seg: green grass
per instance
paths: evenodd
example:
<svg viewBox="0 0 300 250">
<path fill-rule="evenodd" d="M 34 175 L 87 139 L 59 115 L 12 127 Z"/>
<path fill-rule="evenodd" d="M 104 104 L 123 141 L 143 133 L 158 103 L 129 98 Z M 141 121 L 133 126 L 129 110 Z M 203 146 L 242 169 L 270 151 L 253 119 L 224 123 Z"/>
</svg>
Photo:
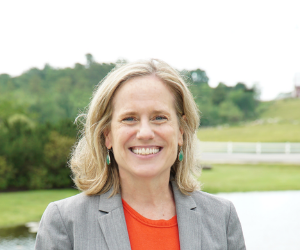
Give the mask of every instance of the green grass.
<svg viewBox="0 0 300 250">
<path fill-rule="evenodd" d="M 73 189 L 64 189 L 62 190 L 44 190 L 28 191 L 14 192 L 0 193 L 0 227 L 12 226 L 24 224 L 31 221 L 39 221 L 44 211 L 49 203 L 56 200 L 63 199 L 70 196 L 74 195 L 78 193 L 78 191 Z"/>
<path fill-rule="evenodd" d="M 197 133 L 198 137 L 201 141 L 221 141 L 244 142 L 300 142 L 300 124 L 295 124 L 280 123 L 276 124 L 262 124 L 256 125 L 250 124 L 242 126 L 219 127 L 207 128 L 200 128 Z"/>
<path fill-rule="evenodd" d="M 300 190 L 300 165 L 270 164 L 250 165 L 252 164 L 242 165 L 238 164 L 234 165 L 216 165 L 218 164 L 212 166 L 212 170 L 203 170 L 199 179 L 202 185 L 202 190 L 210 193 L 227 192 L 235 192 L 258 191 L 294 190 Z"/>
<path fill-rule="evenodd" d="M 262 103 L 261 105 L 263 111 L 261 115 L 261 118 L 278 118 L 282 121 L 288 122 L 292 122 L 296 121 L 300 122 L 300 99 L 286 99 L 284 100 L 280 100 Z"/>
<path fill-rule="evenodd" d="M 203 141 L 221 141 L 244 142 L 300 142 L 300 99 L 288 99 L 284 100 L 280 100 L 267 102 L 262 102 L 259 107 L 260 113 L 261 113 L 260 117 L 257 121 L 249 122 L 236 126 L 223 126 L 204 128 L 206 127 L 200 127 L 198 134 L 198 138 Z"/>
</svg>

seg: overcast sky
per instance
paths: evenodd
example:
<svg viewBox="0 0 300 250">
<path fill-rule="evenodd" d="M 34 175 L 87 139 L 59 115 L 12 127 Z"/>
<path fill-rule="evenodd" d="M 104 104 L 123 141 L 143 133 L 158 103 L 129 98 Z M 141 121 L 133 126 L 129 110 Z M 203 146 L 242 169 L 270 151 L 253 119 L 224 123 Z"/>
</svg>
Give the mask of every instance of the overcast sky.
<svg viewBox="0 0 300 250">
<path fill-rule="evenodd" d="M 292 92 L 295 74 L 300 71 L 300 1 L 253 0 L 249 1 L 237 0 L 178 1 L 172 0 L 147 1 L 137 0 L 128 0 L 116 1 L 110 0 L 86 1 L 42 0 L 10 0 L 0 2 L 0 74 L 5 73 L 16 76 L 32 67 L 42 68 L 47 63 L 54 67 L 72 67 L 76 62 L 85 63 L 85 53 L 91 53 L 97 62 L 113 62 L 121 58 L 133 61 L 140 59 L 157 58 L 164 60 L 179 70 L 199 68 L 205 70 L 210 80 L 209 84 L 213 87 L 222 82 L 228 85 L 234 85 L 238 82 L 244 82 L 250 87 L 258 83 L 262 91 L 261 100 L 269 100 L 274 98 L 281 92 Z"/>
</svg>

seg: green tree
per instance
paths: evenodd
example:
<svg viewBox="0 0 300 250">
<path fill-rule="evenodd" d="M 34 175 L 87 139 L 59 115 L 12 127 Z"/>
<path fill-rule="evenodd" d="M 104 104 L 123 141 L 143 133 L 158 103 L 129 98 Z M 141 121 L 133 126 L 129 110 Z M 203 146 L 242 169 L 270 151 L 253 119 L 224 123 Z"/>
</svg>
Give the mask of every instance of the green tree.
<svg viewBox="0 0 300 250">
<path fill-rule="evenodd" d="M 95 62 L 93 57 L 92 54 L 88 53 L 85 55 L 86 57 L 87 62 L 86 67 L 89 68 L 90 68 L 93 63 Z"/>
<path fill-rule="evenodd" d="M 1 156 L 0 157 L 0 190 L 4 190 L 8 187 L 9 183 L 14 176 L 14 170 L 12 166 L 13 165 L 8 164 L 5 157 Z"/>
<path fill-rule="evenodd" d="M 235 105 L 239 107 L 239 109 L 243 112 L 245 120 L 246 119 L 247 119 L 255 117 L 255 113 L 258 102 L 255 98 L 255 94 L 253 90 L 244 90 L 241 89 L 237 90 L 230 92 L 228 97 Z"/>
<path fill-rule="evenodd" d="M 226 99 L 228 91 L 228 87 L 223 83 L 219 83 L 217 87 L 213 89 L 212 96 L 212 102 L 214 105 L 218 105 Z"/>
<path fill-rule="evenodd" d="M 223 119 L 223 122 L 234 123 L 241 121 L 243 117 L 243 113 L 242 112 L 234 103 L 229 100 L 223 101 L 220 105 L 219 113 L 221 118 Z"/>
<path fill-rule="evenodd" d="M 44 161 L 47 167 L 48 171 L 47 176 L 48 182 L 50 187 L 67 187 L 67 186 L 71 187 L 72 181 L 70 177 L 71 173 L 70 169 L 68 168 L 67 163 L 72 147 L 75 142 L 75 138 L 71 138 L 64 136 L 59 135 L 57 132 L 52 132 L 50 136 L 50 141 L 45 145 L 44 150 L 44 157 L 45 155 Z"/>
</svg>

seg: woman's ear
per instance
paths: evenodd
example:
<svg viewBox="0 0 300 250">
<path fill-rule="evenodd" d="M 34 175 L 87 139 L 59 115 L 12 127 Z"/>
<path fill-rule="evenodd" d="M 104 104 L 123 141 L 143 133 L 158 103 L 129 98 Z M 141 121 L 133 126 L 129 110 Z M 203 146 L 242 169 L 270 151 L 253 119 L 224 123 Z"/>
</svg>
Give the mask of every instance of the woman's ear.
<svg viewBox="0 0 300 250">
<path fill-rule="evenodd" d="M 183 145 L 183 132 L 180 131 L 183 129 L 180 129 L 179 140 L 178 141 L 178 145 L 181 146 Z"/>
<path fill-rule="evenodd" d="M 105 142 L 105 146 L 109 149 L 112 148 L 112 144 L 111 131 L 108 129 L 104 131 Z"/>
<path fill-rule="evenodd" d="M 182 126 L 179 128 L 180 131 L 178 143 L 179 146 L 182 146 L 183 144 L 183 137 L 184 131 Z M 186 116 L 184 115 L 180 118 L 183 119 L 185 122 L 186 120 Z M 182 122 L 180 123 L 182 124 Z"/>
</svg>

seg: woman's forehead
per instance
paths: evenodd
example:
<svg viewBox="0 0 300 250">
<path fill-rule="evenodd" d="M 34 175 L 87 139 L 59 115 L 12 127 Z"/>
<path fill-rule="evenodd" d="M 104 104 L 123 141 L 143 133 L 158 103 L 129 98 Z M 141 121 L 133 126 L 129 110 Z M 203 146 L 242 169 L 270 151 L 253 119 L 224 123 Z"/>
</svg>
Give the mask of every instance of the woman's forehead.
<svg viewBox="0 0 300 250">
<path fill-rule="evenodd" d="M 123 83 L 120 87 L 116 92 L 113 99 L 113 108 L 125 108 L 133 107 L 137 105 L 161 105 L 165 106 L 174 107 L 174 96 L 167 85 L 161 80 L 158 77 L 150 75 L 152 76 L 147 76 L 135 77 Z"/>
</svg>

